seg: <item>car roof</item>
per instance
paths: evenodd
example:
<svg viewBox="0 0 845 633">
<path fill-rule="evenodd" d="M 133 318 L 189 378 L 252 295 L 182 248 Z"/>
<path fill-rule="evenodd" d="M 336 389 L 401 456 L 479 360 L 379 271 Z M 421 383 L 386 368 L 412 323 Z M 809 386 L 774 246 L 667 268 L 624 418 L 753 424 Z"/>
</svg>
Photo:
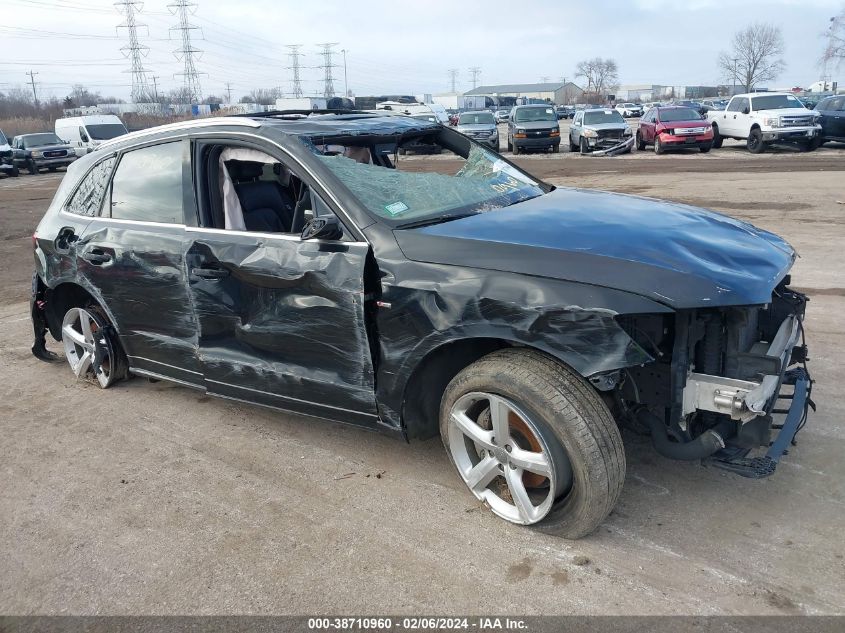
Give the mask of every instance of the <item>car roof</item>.
<svg viewBox="0 0 845 633">
<path fill-rule="evenodd" d="M 460 114 L 475 114 L 488 113 L 493 114 L 488 110 L 474 110 L 470 111 L 467 111 Z"/>
<path fill-rule="evenodd" d="M 101 144 L 98 149 L 120 148 L 120 146 L 169 132 L 173 134 L 199 129 L 228 128 L 270 128 L 280 133 L 298 136 L 336 136 L 346 134 L 358 135 L 371 134 L 400 134 L 406 131 L 440 127 L 438 123 L 415 118 L 411 115 L 383 114 L 363 111 L 297 110 L 289 110 L 220 117 L 211 117 L 180 122 L 149 128 L 117 137 Z"/>
</svg>

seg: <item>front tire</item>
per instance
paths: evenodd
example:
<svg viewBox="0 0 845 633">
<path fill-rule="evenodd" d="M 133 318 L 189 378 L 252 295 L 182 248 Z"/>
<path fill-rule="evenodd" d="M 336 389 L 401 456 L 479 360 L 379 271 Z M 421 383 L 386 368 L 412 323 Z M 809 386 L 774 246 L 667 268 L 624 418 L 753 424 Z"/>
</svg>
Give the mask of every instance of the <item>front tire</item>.
<svg viewBox="0 0 845 633">
<path fill-rule="evenodd" d="M 38 168 L 35 164 L 34 161 L 30 160 L 29 162 L 28 160 L 27 166 L 28 170 L 31 175 L 37 175 L 39 172 Z"/>
<path fill-rule="evenodd" d="M 639 131 L 637 131 L 636 134 L 636 146 L 638 151 L 642 151 L 646 149 L 646 145 L 644 141 L 643 142 L 642 137 Z"/>
<path fill-rule="evenodd" d="M 587 140 L 583 136 L 580 140 L 580 154 L 582 155 L 586 155 L 590 153 L 589 146 Z"/>
<path fill-rule="evenodd" d="M 506 349 L 488 355 L 461 371 L 448 385 L 441 401 L 440 416 L 441 437 L 451 461 L 470 490 L 501 518 L 573 539 L 582 537 L 594 531 L 611 511 L 621 492 L 625 474 L 625 460 L 621 437 L 610 412 L 595 391 L 581 376 L 555 360 L 537 351 Z"/>
<path fill-rule="evenodd" d="M 656 155 L 662 155 L 665 151 L 663 146 L 658 135 L 656 135 L 654 141 L 654 150 Z"/>
<path fill-rule="evenodd" d="M 104 390 L 127 375 L 128 362 L 125 354 L 107 318 L 97 306 L 89 306 L 85 308 L 75 307 L 66 311 L 61 330 L 61 340 L 69 365 L 77 378 L 90 378 Z"/>
<path fill-rule="evenodd" d="M 766 146 L 763 141 L 762 132 L 758 129 L 752 129 L 747 140 L 747 148 L 750 153 L 755 154 L 760 154 L 765 150 Z"/>
<path fill-rule="evenodd" d="M 699 147 L 700 152 L 703 153 L 708 153 L 711 149 L 711 144 L 706 144 L 708 145 L 703 145 Z"/>
</svg>

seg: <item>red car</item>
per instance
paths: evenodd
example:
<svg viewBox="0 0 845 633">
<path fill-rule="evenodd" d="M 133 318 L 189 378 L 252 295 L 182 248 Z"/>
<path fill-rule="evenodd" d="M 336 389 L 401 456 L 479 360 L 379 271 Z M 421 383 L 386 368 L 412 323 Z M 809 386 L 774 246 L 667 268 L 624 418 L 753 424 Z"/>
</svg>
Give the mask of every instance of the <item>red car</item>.
<svg viewBox="0 0 845 633">
<path fill-rule="evenodd" d="M 665 107 L 654 107 L 647 111 L 640 120 L 638 129 L 636 133 L 636 144 L 638 150 L 644 150 L 647 145 L 654 144 L 655 153 L 660 154 L 669 149 L 697 148 L 703 153 L 709 152 L 712 146 L 713 138 L 713 132 L 711 124 L 707 121 L 695 110 L 689 107 L 679 106 L 667 106 Z"/>
</svg>

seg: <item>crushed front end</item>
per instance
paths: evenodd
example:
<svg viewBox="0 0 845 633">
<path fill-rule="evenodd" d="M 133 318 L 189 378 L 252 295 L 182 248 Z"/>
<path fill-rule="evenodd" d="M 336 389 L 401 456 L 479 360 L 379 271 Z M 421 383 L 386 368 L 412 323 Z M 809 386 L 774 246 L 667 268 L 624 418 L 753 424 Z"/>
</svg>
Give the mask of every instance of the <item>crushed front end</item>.
<svg viewBox="0 0 845 633">
<path fill-rule="evenodd" d="M 595 386 L 613 385 L 614 403 L 621 417 L 640 427 L 647 426 L 658 453 L 674 459 L 702 459 L 713 465 L 753 479 L 770 476 L 807 419 L 808 410 L 815 407 L 810 397 L 812 384 L 806 365 L 808 357 L 803 325 L 807 296 L 788 288 L 788 276 L 774 289 L 769 305 L 682 310 L 669 317 L 650 315 L 620 317 L 621 325 L 635 341 L 657 359 L 654 363 L 625 370 L 618 375 L 618 385 L 604 377 L 593 377 Z"/>
</svg>

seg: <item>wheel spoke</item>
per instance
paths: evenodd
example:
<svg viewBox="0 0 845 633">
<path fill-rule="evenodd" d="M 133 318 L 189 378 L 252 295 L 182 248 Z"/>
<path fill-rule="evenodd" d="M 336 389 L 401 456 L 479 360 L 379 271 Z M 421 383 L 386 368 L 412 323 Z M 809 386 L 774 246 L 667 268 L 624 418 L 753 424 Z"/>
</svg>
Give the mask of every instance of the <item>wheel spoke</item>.
<svg viewBox="0 0 845 633">
<path fill-rule="evenodd" d="M 498 468 L 499 463 L 495 458 L 487 456 L 470 469 L 466 476 L 466 482 L 470 489 L 479 492 L 487 487 L 490 483 L 500 472 Z"/>
<path fill-rule="evenodd" d="M 84 314 L 80 314 L 80 322 L 81 330 L 85 340 L 89 345 L 93 346 L 94 342 L 94 338 L 93 333 L 91 329 L 91 323 L 89 318 L 87 314 L 83 313 Z"/>
<path fill-rule="evenodd" d="M 518 467 L 543 476 L 550 477 L 551 473 L 550 463 L 547 457 L 544 453 L 527 451 L 514 446 L 509 456 L 510 461 Z"/>
<path fill-rule="evenodd" d="M 508 416 L 511 410 L 504 399 L 490 395 L 489 400 L 492 424 L 494 436 L 494 443 L 499 446 L 503 446 L 508 443 L 510 435 L 509 429 Z"/>
<path fill-rule="evenodd" d="M 477 423 L 472 420 L 463 412 L 452 411 L 452 419 L 464 435 L 481 447 L 490 448 L 493 446 L 492 437 L 493 439 L 493 432 L 482 429 Z"/>
<path fill-rule="evenodd" d="M 522 470 L 506 467 L 505 472 L 505 476 L 511 496 L 520 516 L 524 521 L 529 522 L 534 521 L 536 509 L 529 497 L 522 480 Z"/>
<path fill-rule="evenodd" d="M 75 367 L 73 367 L 74 372 L 77 377 L 81 377 L 85 375 L 91 366 L 92 356 L 91 352 L 86 350 L 79 358 L 79 360 Z"/>
<path fill-rule="evenodd" d="M 78 332 L 73 328 L 71 324 L 67 324 L 62 328 L 63 335 L 67 337 L 76 344 L 86 349 L 90 346 L 89 345 L 82 334 Z"/>
</svg>

